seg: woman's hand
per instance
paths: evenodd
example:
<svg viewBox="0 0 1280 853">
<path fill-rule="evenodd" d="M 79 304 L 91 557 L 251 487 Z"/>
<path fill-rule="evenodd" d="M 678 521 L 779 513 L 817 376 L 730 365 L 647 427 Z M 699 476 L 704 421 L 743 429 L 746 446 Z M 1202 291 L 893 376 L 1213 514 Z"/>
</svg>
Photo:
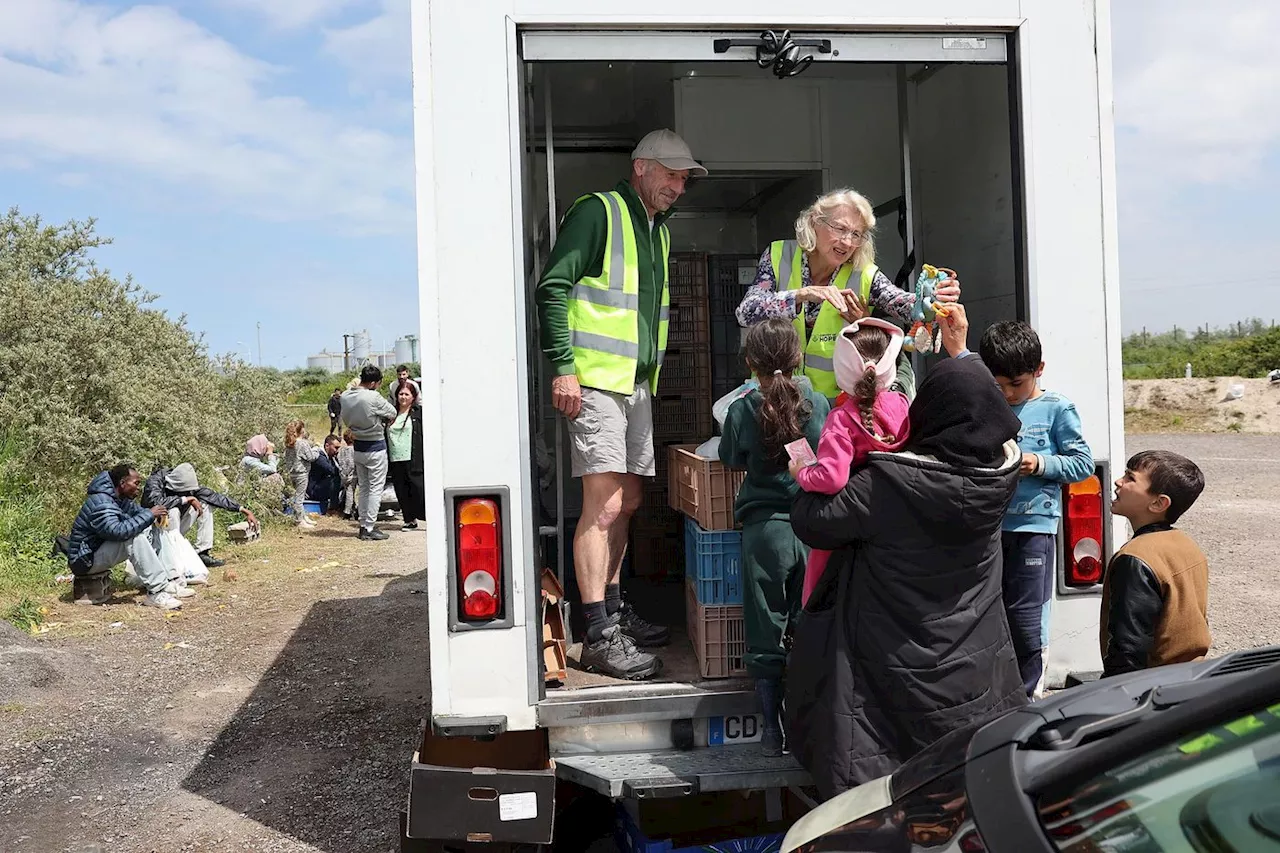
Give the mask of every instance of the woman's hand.
<svg viewBox="0 0 1280 853">
<path fill-rule="evenodd" d="M 839 312 L 843 314 L 846 309 L 846 304 L 844 295 L 845 291 L 830 285 L 824 286 L 809 286 L 800 288 L 796 295 L 796 301 L 803 303 L 820 303 L 825 302 L 829 304 Z"/>
<path fill-rule="evenodd" d="M 952 303 L 959 302 L 961 293 L 960 280 L 956 277 L 945 280 L 935 291 L 935 297 L 936 301 L 944 303 Z"/>
<path fill-rule="evenodd" d="M 848 323 L 852 323 L 869 315 L 869 311 L 866 305 L 857 294 L 854 290 L 847 290 L 840 291 L 844 297 L 844 309 L 840 312 L 843 319 Z"/>
</svg>

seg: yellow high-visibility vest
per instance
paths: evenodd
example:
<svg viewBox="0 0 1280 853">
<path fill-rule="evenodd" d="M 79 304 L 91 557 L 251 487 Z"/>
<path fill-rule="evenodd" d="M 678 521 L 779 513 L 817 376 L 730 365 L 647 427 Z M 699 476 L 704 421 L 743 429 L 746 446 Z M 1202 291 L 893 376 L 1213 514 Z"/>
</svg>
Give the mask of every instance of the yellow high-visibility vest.
<svg viewBox="0 0 1280 853">
<path fill-rule="evenodd" d="M 639 357 L 639 259 L 634 225 L 624 197 L 619 191 L 583 195 L 574 206 L 591 197 L 601 198 L 607 213 L 606 244 L 601 273 L 596 277 L 583 277 L 572 288 L 568 304 L 568 315 L 577 379 L 584 386 L 629 396 L 634 391 Z M 658 227 L 661 244 L 663 276 L 658 324 L 657 350 L 649 388 L 655 394 L 667 343 L 669 323 L 669 275 L 670 237 L 665 224 Z"/>
<path fill-rule="evenodd" d="M 803 307 L 797 304 L 794 325 L 800 340 L 804 358 L 801 372 L 808 377 L 814 389 L 833 400 L 841 392 L 836 383 L 833 361 L 835 342 L 840 332 L 848 323 L 830 304 L 823 302 L 811 333 L 807 328 Z M 771 259 L 779 292 L 800 289 L 803 285 L 803 252 L 795 240 L 781 240 L 770 243 Z M 878 270 L 876 264 L 869 264 L 860 271 L 860 297 L 864 304 L 868 303 L 872 283 Z M 844 264 L 838 269 L 831 282 L 838 289 L 846 289 L 854 271 L 851 264 Z"/>
</svg>

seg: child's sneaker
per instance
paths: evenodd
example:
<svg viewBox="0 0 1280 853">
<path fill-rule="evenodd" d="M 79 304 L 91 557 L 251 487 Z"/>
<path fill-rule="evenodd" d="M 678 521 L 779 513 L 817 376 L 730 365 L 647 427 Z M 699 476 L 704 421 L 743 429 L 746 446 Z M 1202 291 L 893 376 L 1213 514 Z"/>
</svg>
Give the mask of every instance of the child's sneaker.
<svg viewBox="0 0 1280 853">
<path fill-rule="evenodd" d="M 186 585 L 191 586 L 199 585 L 204 586 L 209 585 L 209 576 L 207 572 L 197 574 L 190 574 L 185 576 L 184 581 Z"/>
<path fill-rule="evenodd" d="M 138 600 L 139 605 L 154 607 L 167 611 L 181 609 L 182 603 L 173 595 L 166 591 L 162 591 L 153 595 L 148 595 L 144 596 Z"/>
</svg>

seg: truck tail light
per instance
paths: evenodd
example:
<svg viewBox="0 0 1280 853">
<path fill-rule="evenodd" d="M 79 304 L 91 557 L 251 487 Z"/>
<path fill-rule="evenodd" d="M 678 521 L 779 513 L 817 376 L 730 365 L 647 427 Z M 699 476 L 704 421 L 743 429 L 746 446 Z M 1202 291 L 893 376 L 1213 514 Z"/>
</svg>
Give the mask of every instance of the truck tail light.
<svg viewBox="0 0 1280 853">
<path fill-rule="evenodd" d="M 1091 587 L 1101 582 L 1103 572 L 1104 498 L 1101 479 L 1096 475 L 1064 488 L 1065 511 L 1063 516 L 1065 543 L 1064 552 L 1065 556 L 1064 575 L 1067 587 Z"/>
<path fill-rule="evenodd" d="M 498 502 L 488 498 L 469 498 L 461 501 L 457 508 L 457 558 L 460 610 L 459 619 L 471 622 L 489 621 L 499 617 L 502 609 L 501 593 L 502 585 L 502 521 Z"/>
</svg>

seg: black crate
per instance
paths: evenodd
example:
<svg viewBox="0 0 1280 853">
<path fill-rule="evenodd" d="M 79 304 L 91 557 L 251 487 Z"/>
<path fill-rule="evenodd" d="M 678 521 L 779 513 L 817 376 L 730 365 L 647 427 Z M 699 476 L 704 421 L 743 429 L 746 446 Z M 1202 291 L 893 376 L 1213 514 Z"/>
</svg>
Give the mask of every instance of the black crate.
<svg viewBox="0 0 1280 853">
<path fill-rule="evenodd" d="M 651 580 L 678 579 L 684 575 L 684 543 L 681 536 L 662 532 L 638 531 L 633 528 L 628 552 L 629 558 L 629 576 L 646 578 Z"/>
<path fill-rule="evenodd" d="M 699 397 L 657 398 L 653 402 L 654 445 L 662 443 L 685 442 L 700 443 L 712 436 L 712 419 L 711 406 L 713 401 L 708 397 Z"/>
<path fill-rule="evenodd" d="M 712 365 L 711 353 L 705 349 L 687 348 L 668 352 L 665 357 L 659 377 L 657 393 L 661 397 L 684 396 L 706 397 L 709 393 L 712 380 Z"/>
<path fill-rule="evenodd" d="M 749 377 L 750 373 L 743 358 L 737 352 L 732 353 L 715 353 L 712 358 L 712 397 L 713 401 L 739 385 Z M 720 388 L 726 389 L 717 393 Z"/>
<path fill-rule="evenodd" d="M 706 303 L 704 302 L 676 305 L 670 305 L 667 350 L 688 349 L 706 349 L 711 341 Z"/>
<path fill-rule="evenodd" d="M 688 253 L 673 253 L 669 260 L 669 295 L 671 303 L 691 303 L 704 301 L 707 297 L 707 257 L 705 253 L 692 252 Z"/>
<path fill-rule="evenodd" d="M 708 292 L 712 313 L 732 313 L 749 287 L 753 285 L 759 256 L 731 254 L 733 255 L 710 255 L 708 261 Z"/>
</svg>

